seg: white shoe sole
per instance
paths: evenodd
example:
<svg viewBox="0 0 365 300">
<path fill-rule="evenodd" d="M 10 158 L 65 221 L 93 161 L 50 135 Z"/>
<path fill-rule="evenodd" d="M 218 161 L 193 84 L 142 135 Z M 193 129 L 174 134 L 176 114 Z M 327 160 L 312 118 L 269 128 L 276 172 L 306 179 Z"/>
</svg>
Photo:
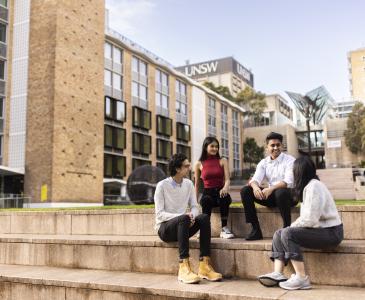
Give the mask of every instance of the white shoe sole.
<svg viewBox="0 0 365 300">
<path fill-rule="evenodd" d="M 312 289 L 312 286 L 307 286 L 298 288 L 284 287 L 280 285 L 278 286 L 282 288 L 282 289 L 289 290 L 307 290 Z"/>
</svg>

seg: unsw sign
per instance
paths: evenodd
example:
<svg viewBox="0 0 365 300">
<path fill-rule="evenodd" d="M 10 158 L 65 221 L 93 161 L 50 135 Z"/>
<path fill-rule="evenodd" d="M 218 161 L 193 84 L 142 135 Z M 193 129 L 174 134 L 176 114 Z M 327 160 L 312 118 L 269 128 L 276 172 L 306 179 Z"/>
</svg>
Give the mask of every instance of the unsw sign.
<svg viewBox="0 0 365 300">
<path fill-rule="evenodd" d="M 193 78 L 197 78 L 206 76 L 210 75 L 227 73 L 232 72 L 237 76 L 250 85 L 253 86 L 253 74 L 239 63 L 232 57 L 228 57 L 222 59 L 214 60 L 206 62 L 178 67 L 176 69 L 181 72 L 188 76 Z"/>
</svg>

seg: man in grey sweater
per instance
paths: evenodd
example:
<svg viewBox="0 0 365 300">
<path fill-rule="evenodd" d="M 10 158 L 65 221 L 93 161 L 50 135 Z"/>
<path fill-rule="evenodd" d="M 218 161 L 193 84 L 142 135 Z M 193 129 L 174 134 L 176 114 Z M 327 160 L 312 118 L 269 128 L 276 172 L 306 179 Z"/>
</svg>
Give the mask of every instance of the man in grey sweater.
<svg viewBox="0 0 365 300">
<path fill-rule="evenodd" d="M 202 278 L 212 281 L 217 281 L 222 279 L 222 275 L 214 271 L 210 261 L 210 250 L 211 232 L 209 215 L 203 214 L 199 214 L 199 210 L 196 197 L 194 186 L 191 180 L 185 178 L 191 169 L 190 163 L 185 155 L 179 153 L 173 155 L 169 162 L 169 169 L 171 176 L 159 182 L 157 185 L 154 197 L 156 218 L 156 229 L 161 240 L 165 242 L 178 242 L 180 259 L 178 276 L 178 280 L 184 283 L 197 283 Z M 189 238 L 195 234 L 200 229 L 200 258 L 198 275 L 192 272 L 189 261 Z"/>
</svg>

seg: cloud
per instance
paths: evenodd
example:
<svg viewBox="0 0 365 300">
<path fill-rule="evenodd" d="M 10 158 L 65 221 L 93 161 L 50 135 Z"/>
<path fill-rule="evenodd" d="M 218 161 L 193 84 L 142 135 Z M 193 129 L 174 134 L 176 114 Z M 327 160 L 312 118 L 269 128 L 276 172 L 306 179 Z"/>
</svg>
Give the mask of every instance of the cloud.
<svg viewBox="0 0 365 300">
<path fill-rule="evenodd" d="M 141 27 L 138 26 L 141 22 L 152 14 L 155 8 L 155 3 L 151 0 L 106 0 L 106 7 L 109 11 L 109 27 L 116 30 L 124 35 L 135 35 L 139 32 Z"/>
</svg>

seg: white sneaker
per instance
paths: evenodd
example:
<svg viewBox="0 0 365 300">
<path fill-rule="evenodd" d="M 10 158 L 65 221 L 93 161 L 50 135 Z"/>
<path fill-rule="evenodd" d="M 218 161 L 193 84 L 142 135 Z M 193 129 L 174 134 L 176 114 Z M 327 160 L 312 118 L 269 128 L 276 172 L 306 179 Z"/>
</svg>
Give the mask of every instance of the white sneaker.
<svg viewBox="0 0 365 300">
<path fill-rule="evenodd" d="M 221 233 L 220 232 L 220 237 L 224 239 L 232 239 L 234 238 L 234 234 L 231 232 L 227 226 L 225 226 L 224 228 L 223 226 Z"/>
<path fill-rule="evenodd" d="M 287 280 L 287 276 L 286 278 L 282 273 L 278 272 L 274 272 L 270 273 L 263 275 L 257 277 L 260 283 L 265 286 L 267 287 L 271 287 L 276 286 L 281 282 L 283 282 Z"/>
<path fill-rule="evenodd" d="M 288 290 L 307 289 L 311 289 L 311 285 L 308 276 L 306 276 L 303 278 L 302 279 L 299 275 L 293 274 L 289 277 L 291 278 L 284 282 L 280 282 L 279 285 L 282 288 Z"/>
</svg>

